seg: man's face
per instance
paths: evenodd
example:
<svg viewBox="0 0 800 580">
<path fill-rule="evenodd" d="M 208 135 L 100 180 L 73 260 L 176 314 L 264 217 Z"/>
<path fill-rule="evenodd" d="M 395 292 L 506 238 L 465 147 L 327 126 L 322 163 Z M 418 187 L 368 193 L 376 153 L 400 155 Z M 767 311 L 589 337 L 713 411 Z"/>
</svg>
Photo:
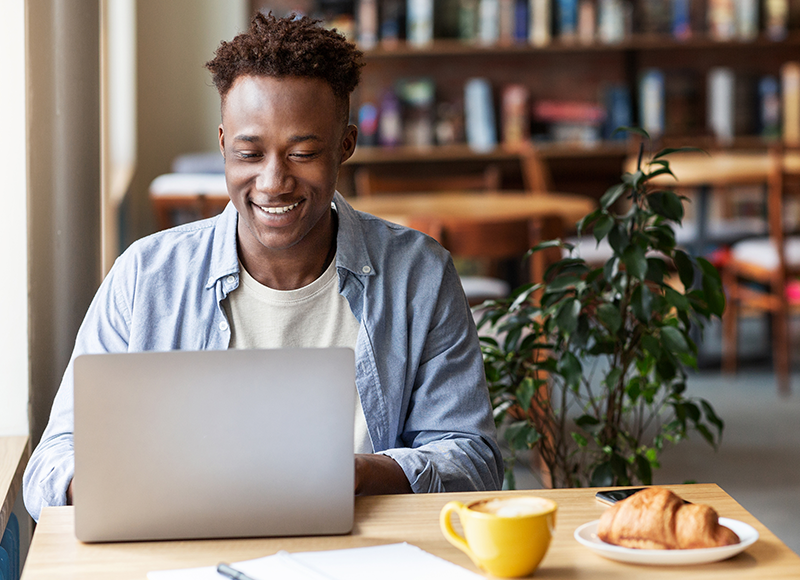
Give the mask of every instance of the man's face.
<svg viewBox="0 0 800 580">
<path fill-rule="evenodd" d="M 354 126 L 346 126 L 332 89 L 323 80 L 294 77 L 278 78 L 259 76 L 240 76 L 226 95 L 222 110 L 222 123 L 219 128 L 219 142 L 225 161 L 225 170 L 228 192 L 239 214 L 238 234 L 241 253 L 257 260 L 290 253 L 328 252 L 332 223 L 331 204 L 340 165 L 353 154 L 357 132 Z"/>
</svg>

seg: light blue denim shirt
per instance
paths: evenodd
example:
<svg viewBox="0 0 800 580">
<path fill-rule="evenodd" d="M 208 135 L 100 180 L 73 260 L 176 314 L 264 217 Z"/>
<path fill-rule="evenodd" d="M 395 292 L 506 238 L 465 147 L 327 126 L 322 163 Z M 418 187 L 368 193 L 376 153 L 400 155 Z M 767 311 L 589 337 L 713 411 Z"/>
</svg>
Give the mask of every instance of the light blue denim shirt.
<svg viewBox="0 0 800 580">
<path fill-rule="evenodd" d="M 475 324 L 449 254 L 432 239 L 416 231 L 358 212 L 337 193 L 334 200 L 339 220 L 336 263 L 340 290 L 360 324 L 356 348 L 356 381 L 374 451 L 393 457 L 403 469 L 414 492 L 429 492 L 498 489 L 503 474 Z M 231 333 L 221 302 L 238 286 L 237 227 L 238 214 L 230 203 L 220 216 L 160 232 L 137 241 L 119 257 L 96 294 L 77 335 L 76 344 L 52 408 L 49 422 L 24 474 L 24 498 L 27 509 L 37 521 L 42 507 L 66 503 L 66 490 L 74 474 L 73 439 L 73 358 L 84 353 L 219 349 L 228 349 Z"/>
</svg>

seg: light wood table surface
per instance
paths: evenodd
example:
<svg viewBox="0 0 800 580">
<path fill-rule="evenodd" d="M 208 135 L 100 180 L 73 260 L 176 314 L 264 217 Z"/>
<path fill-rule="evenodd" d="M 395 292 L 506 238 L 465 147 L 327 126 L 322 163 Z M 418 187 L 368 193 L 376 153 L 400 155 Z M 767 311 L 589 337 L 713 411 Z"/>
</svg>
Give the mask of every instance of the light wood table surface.
<svg viewBox="0 0 800 580">
<path fill-rule="evenodd" d="M 551 193 L 499 192 L 494 193 L 435 193 L 378 195 L 370 197 L 354 197 L 347 200 L 355 209 L 404 225 L 412 223 L 415 218 L 433 218 L 446 222 L 469 222 L 492 223 L 553 216 L 560 218 L 566 223 L 572 225 L 596 208 L 596 201 L 588 197 L 563 193 Z"/>
<path fill-rule="evenodd" d="M 441 508 L 450 500 L 468 501 L 489 496 L 533 494 L 551 498 L 559 504 L 555 535 L 548 553 L 534 577 L 538 579 L 646 579 L 678 578 L 733 580 L 740 579 L 784 579 L 800 577 L 800 558 L 732 498 L 715 484 L 668 486 L 689 501 L 711 505 L 723 516 L 746 522 L 758 530 L 761 538 L 744 552 L 728 560 L 711 564 L 671 567 L 630 565 L 606 560 L 580 545 L 573 537 L 574 530 L 582 524 L 598 519 L 606 507 L 594 499 L 594 489 L 543 490 L 507 492 L 458 493 L 364 497 L 355 499 L 355 527 L 350 535 L 319 537 L 90 544 L 81 543 L 74 536 L 74 512 L 72 507 L 45 508 L 36 530 L 23 574 L 22 580 L 95 579 L 144 579 L 148 571 L 215 565 L 221 561 L 234 562 L 271 555 L 280 550 L 292 552 L 338 549 L 405 542 L 471 570 L 477 571 L 468 558 L 446 541 L 439 528 L 438 518 Z"/>
<path fill-rule="evenodd" d="M 5 436 L 0 438 L 0 538 L 4 531 L 17 496 L 21 489 L 23 474 L 30 454 L 27 436 Z"/>
</svg>

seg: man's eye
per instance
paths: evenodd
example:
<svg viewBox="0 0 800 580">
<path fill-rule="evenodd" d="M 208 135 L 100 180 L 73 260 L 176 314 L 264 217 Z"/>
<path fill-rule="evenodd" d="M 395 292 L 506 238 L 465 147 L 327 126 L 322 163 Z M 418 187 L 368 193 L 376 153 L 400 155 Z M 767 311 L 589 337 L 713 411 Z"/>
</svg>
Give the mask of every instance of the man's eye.
<svg viewBox="0 0 800 580">
<path fill-rule="evenodd" d="M 291 157 L 297 159 L 309 159 L 313 158 L 317 156 L 317 152 L 296 152 L 290 154 Z"/>
<path fill-rule="evenodd" d="M 242 159 L 254 159 L 260 157 L 260 154 L 258 153 L 241 152 L 237 152 L 237 156 Z"/>
</svg>

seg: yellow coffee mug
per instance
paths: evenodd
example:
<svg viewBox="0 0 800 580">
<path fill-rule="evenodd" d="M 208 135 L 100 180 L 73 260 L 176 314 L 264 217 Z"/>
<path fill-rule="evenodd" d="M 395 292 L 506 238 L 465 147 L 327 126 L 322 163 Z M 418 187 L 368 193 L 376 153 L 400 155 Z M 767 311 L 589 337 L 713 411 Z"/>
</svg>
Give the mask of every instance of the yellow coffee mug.
<svg viewBox="0 0 800 580">
<path fill-rule="evenodd" d="M 465 504 L 453 500 L 444 506 L 440 514 L 440 526 L 445 537 L 456 547 L 465 552 L 480 569 L 496 577 L 512 578 L 528 576 L 537 568 L 548 550 L 555 527 L 557 504 L 552 500 L 534 496 L 521 495 L 480 500 Z M 451 517 L 453 512 L 458 514 L 464 533 L 463 537 L 454 530 Z"/>
</svg>

